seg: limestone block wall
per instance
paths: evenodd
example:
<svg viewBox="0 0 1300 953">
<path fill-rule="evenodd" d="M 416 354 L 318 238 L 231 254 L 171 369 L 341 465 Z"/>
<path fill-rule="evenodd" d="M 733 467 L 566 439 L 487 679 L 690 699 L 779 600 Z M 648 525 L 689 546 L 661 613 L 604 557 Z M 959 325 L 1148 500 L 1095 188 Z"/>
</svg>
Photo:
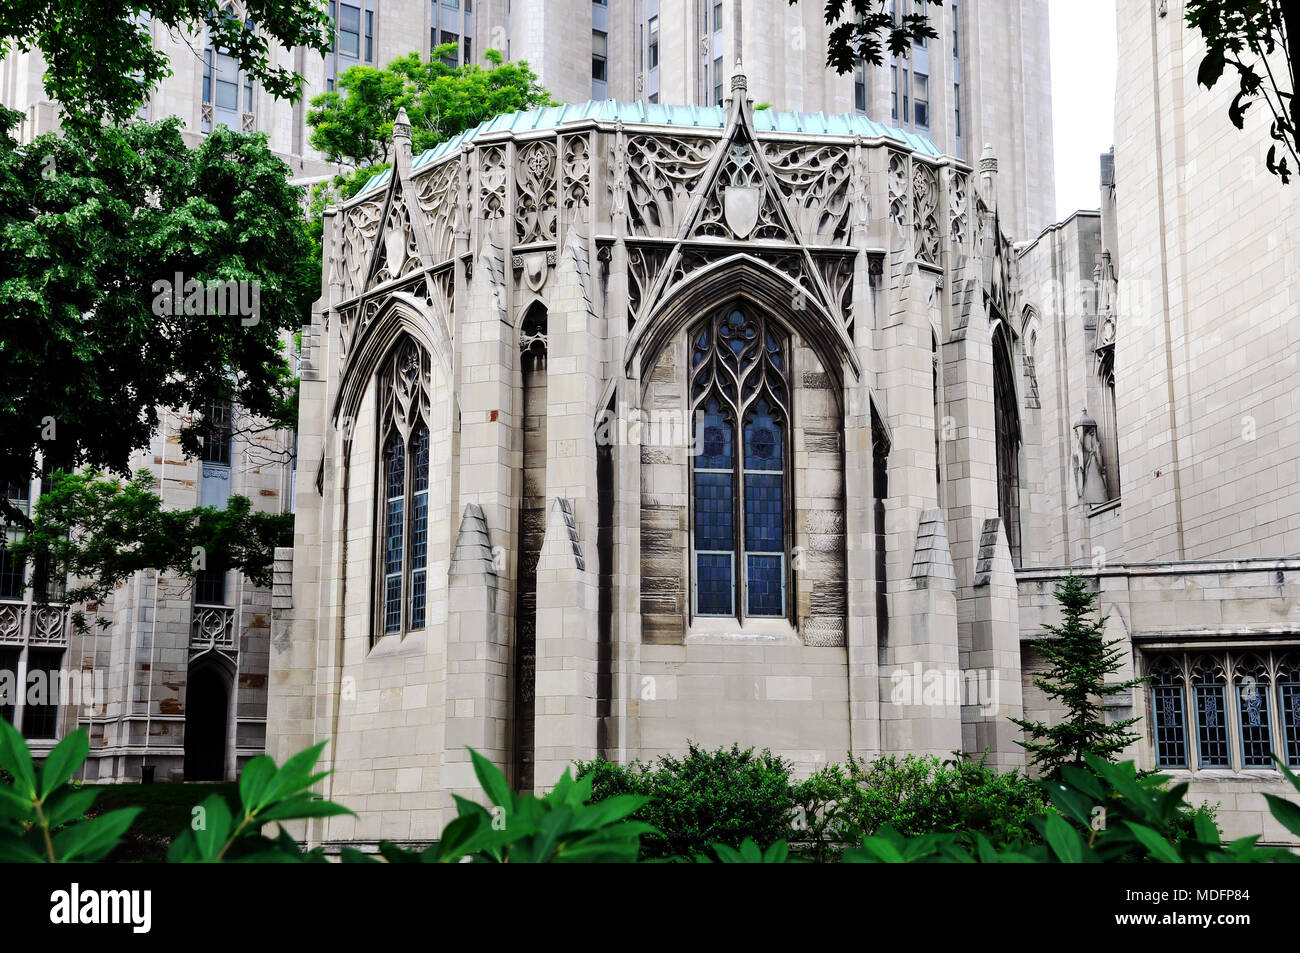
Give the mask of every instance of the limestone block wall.
<svg viewBox="0 0 1300 953">
<path fill-rule="evenodd" d="M 1204 43 L 1182 22 L 1183 3 L 1171 2 L 1164 17 L 1142 0 L 1120 0 L 1115 159 L 1123 317 L 1115 362 L 1120 376 L 1120 449 L 1128 558 L 1142 560 L 1242 558 L 1296 552 L 1300 547 L 1300 497 L 1293 490 L 1300 473 L 1300 413 L 1293 382 L 1300 367 L 1300 326 L 1295 319 L 1300 299 L 1300 197 L 1268 174 L 1262 163 L 1268 143 L 1266 110 L 1248 110 L 1244 132 L 1229 124 L 1226 111 L 1236 88 L 1226 80 L 1209 92 L 1196 83 Z"/>
<path fill-rule="evenodd" d="M 1015 318 L 1022 329 L 1021 340 L 1033 379 L 1024 382 L 1035 391 L 1039 407 L 1036 443 L 1026 451 L 1034 460 L 1042 479 L 1032 490 L 1030 507 L 1022 515 L 1029 541 L 1024 565 L 1091 564 L 1094 560 L 1121 561 L 1125 558 L 1123 522 L 1128 514 L 1129 489 L 1121 483 L 1118 501 L 1090 508 L 1080 499 L 1074 459 L 1078 448 L 1072 427 L 1086 409 L 1102 431 L 1114 426 L 1122 436 L 1127 430 L 1127 420 L 1107 421 L 1098 372 L 1099 285 L 1094 276 L 1102 254 L 1102 217 L 1098 212 L 1080 211 L 1046 230 L 1018 253 L 1023 310 Z M 1117 392 L 1131 390 L 1139 379 L 1126 365 L 1116 368 Z M 1127 313 L 1120 314 L 1117 323 L 1119 336 L 1128 335 Z M 1106 451 L 1106 467 L 1115 466 Z"/>
<path fill-rule="evenodd" d="M 637 697 L 637 757 L 649 759 L 665 753 L 682 753 L 688 740 L 709 748 L 738 744 L 770 749 L 792 761 L 802 775 L 830 762 L 842 761 L 850 750 L 847 654 L 843 647 L 824 647 L 796 644 L 794 639 L 730 639 L 691 636 L 682 645 L 642 645 L 639 681 L 631 686 Z"/>
</svg>

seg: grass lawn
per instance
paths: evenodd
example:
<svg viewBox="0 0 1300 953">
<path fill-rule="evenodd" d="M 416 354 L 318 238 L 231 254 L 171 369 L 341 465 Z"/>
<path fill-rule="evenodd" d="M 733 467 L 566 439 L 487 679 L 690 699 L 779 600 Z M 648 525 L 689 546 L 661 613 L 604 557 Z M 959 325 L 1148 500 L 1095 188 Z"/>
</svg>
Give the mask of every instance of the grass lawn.
<svg viewBox="0 0 1300 953">
<path fill-rule="evenodd" d="M 214 793 L 222 795 L 235 811 L 238 804 L 237 785 L 233 783 L 155 783 L 151 784 L 89 784 L 84 787 L 100 792 L 89 814 L 96 815 L 120 808 L 137 806 L 144 808 L 124 837 L 123 841 L 105 861 L 111 862 L 163 862 L 172 840 L 188 827 L 191 821 L 192 809 Z"/>
</svg>

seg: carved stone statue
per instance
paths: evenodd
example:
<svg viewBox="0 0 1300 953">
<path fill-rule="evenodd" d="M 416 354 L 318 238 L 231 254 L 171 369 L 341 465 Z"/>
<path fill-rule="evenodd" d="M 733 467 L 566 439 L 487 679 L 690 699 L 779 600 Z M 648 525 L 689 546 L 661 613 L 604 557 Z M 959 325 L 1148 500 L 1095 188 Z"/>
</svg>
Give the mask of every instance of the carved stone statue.
<svg viewBox="0 0 1300 953">
<path fill-rule="evenodd" d="M 1090 416 L 1085 408 L 1073 426 L 1076 447 L 1073 457 L 1073 466 L 1079 502 L 1092 506 L 1107 502 L 1104 474 L 1104 462 L 1102 458 L 1100 442 L 1097 431 L 1097 422 Z"/>
</svg>

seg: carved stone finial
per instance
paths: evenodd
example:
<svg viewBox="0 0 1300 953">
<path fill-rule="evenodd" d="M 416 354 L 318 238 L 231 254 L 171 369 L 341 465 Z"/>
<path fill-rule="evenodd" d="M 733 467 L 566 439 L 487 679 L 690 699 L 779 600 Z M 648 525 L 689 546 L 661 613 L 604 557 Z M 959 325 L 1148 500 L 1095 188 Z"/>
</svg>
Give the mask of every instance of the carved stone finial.
<svg viewBox="0 0 1300 953">
<path fill-rule="evenodd" d="M 393 138 L 395 141 L 401 139 L 409 141 L 411 138 L 411 125 L 407 114 L 403 106 L 399 111 L 393 123 Z"/>
<path fill-rule="evenodd" d="M 995 155 L 991 143 L 986 143 L 979 161 L 979 171 L 982 173 L 998 171 L 998 160 Z"/>
<path fill-rule="evenodd" d="M 743 70 L 742 59 L 738 56 L 736 62 L 734 71 L 731 80 L 730 88 L 734 92 L 747 92 L 747 78 Z"/>
</svg>

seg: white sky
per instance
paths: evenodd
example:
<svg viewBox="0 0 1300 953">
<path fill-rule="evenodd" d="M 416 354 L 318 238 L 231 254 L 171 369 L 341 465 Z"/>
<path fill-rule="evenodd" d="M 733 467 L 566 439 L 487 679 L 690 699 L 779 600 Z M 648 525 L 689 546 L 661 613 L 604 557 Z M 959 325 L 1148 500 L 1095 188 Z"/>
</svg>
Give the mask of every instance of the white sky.
<svg viewBox="0 0 1300 953">
<path fill-rule="evenodd" d="M 1111 0 L 1049 0 L 1051 73 L 1052 87 L 1057 221 L 1079 209 L 1099 207 L 1099 156 L 1113 144 L 1113 115 L 1116 62 L 1115 3 Z"/>
</svg>

